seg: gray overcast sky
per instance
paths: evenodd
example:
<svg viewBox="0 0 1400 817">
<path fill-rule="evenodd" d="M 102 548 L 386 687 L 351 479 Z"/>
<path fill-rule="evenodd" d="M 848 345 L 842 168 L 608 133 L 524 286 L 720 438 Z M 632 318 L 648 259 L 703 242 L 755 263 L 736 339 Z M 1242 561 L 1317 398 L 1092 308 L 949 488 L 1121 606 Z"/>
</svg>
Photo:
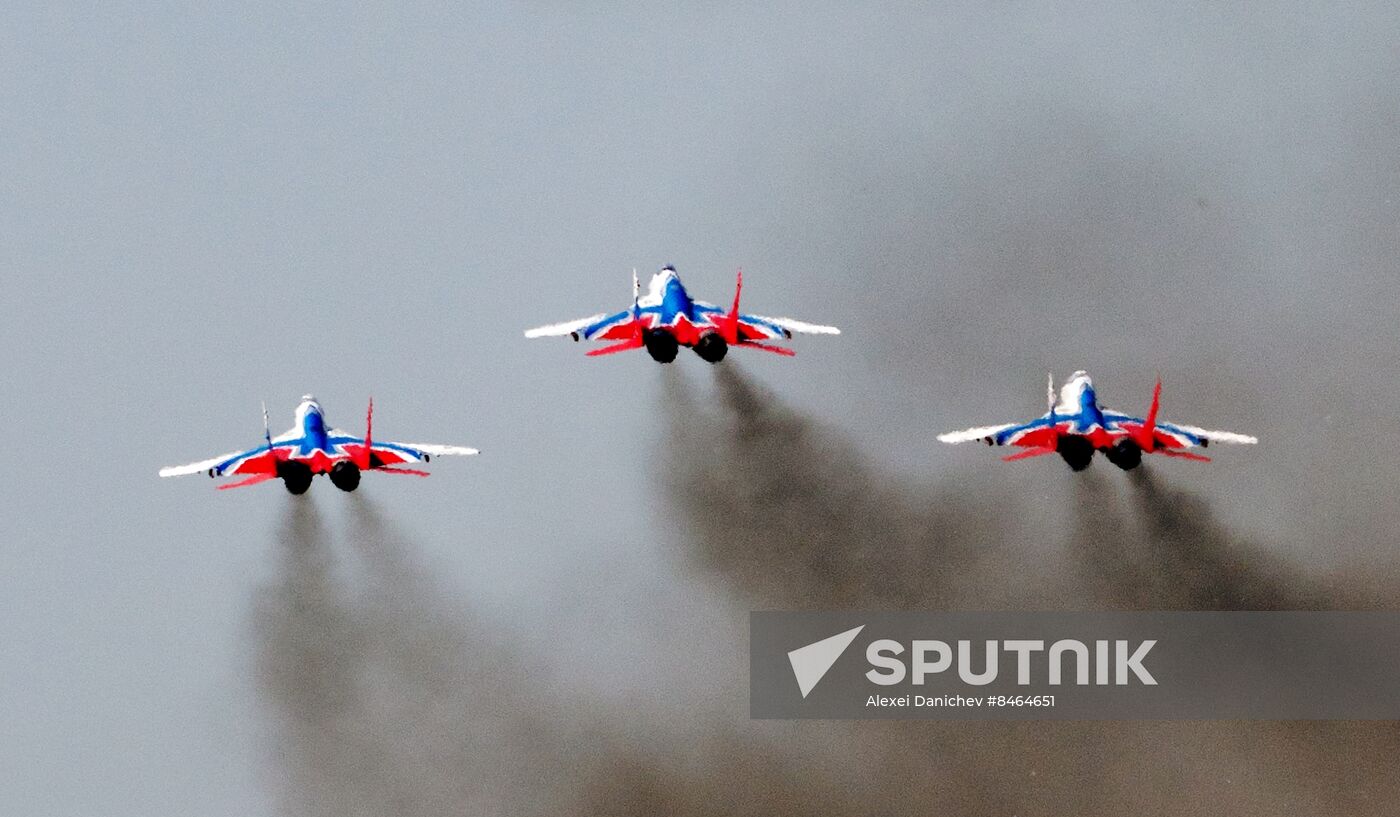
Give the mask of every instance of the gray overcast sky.
<svg viewBox="0 0 1400 817">
<path fill-rule="evenodd" d="M 939 448 L 934 432 L 1038 413 L 1044 372 L 1089 368 L 1115 408 L 1145 404 L 1155 375 L 1167 380 L 1164 416 L 1262 435 L 1258 450 L 1226 450 L 1212 467 L 1171 471 L 1220 497 L 1220 513 L 1310 562 L 1363 567 L 1392 544 L 1396 526 L 1397 236 L 1400 178 L 1399 14 L 1390 3 L 1340 12 L 1310 4 L 1162 4 L 1131 10 L 1088 4 L 764 4 L 764 9 L 484 4 L 107 3 L 93 7 L 19 1 L 0 10 L 0 240 L 6 364 L 0 411 L 10 433 L 0 523 L 0 813 L 65 815 L 268 814 L 265 740 L 249 672 L 248 599 L 274 567 L 272 535 L 289 499 L 276 487 L 216 494 L 208 480 L 158 481 L 155 469 L 257 442 L 261 398 L 282 430 L 300 393 L 315 392 L 336 424 L 357 429 L 372 392 L 378 437 L 478 445 L 480 459 L 435 463 L 432 480 L 366 479 L 363 489 L 422 543 L 463 598 L 509 627 L 536 632 L 569 624 L 584 677 L 610 684 L 612 664 L 641 638 L 665 641 L 706 608 L 707 591 L 672 564 L 683 533 L 654 483 L 666 467 L 661 372 L 643 355 L 588 361 L 574 344 L 523 340 L 521 329 L 626 304 L 630 271 L 674 263 L 698 295 L 722 302 L 743 265 L 752 310 L 842 325 L 842 338 L 799 338 L 797 358 L 744 357 L 740 364 L 789 402 L 850 436 L 880 468 L 930 479 L 998 468 L 988 451 Z M 1000 471 L 1035 515 L 1063 500 L 1058 462 Z M 335 518 L 346 498 L 318 482 L 310 499 Z M 676 364 L 703 390 L 710 374 L 690 355 Z"/>
</svg>

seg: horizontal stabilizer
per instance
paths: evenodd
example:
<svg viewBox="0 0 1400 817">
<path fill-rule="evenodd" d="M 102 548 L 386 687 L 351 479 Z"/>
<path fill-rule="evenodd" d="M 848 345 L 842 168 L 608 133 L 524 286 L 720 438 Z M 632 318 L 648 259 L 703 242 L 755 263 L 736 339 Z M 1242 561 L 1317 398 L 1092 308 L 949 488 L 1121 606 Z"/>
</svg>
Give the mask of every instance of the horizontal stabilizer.
<svg viewBox="0 0 1400 817">
<path fill-rule="evenodd" d="M 752 341 L 746 341 L 735 344 L 736 348 L 753 348 L 785 356 L 795 356 L 795 351 L 784 347 L 774 346 Z"/>
<path fill-rule="evenodd" d="M 640 337 L 628 339 L 612 345 L 587 351 L 585 356 L 601 356 L 608 355 L 640 348 L 644 345 Z"/>
<path fill-rule="evenodd" d="M 221 485 L 217 487 L 218 491 L 250 486 L 277 478 L 277 474 L 273 473 L 259 473 L 240 481 L 228 484 Z"/>
<path fill-rule="evenodd" d="M 1206 456 L 1190 452 L 1166 448 L 1155 450 L 1153 453 L 1161 454 L 1166 456 L 1204 462 L 1211 462 L 1210 458 Z"/>
</svg>

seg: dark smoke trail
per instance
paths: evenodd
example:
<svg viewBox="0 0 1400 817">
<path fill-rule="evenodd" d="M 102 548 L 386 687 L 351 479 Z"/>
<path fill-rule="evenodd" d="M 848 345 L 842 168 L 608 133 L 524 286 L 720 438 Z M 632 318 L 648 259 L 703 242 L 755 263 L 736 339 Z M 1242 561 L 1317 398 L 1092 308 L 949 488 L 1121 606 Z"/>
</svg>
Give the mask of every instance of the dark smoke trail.
<svg viewBox="0 0 1400 817">
<path fill-rule="evenodd" d="M 672 498 L 684 514 L 694 538 L 696 562 L 763 603 L 829 609 L 855 606 L 907 608 L 947 606 L 967 581 L 966 572 L 1005 537 L 1000 521 L 1006 512 L 989 492 L 948 486 L 935 491 L 909 487 L 875 472 L 848 442 L 826 432 L 757 389 L 730 363 L 715 368 L 724 415 L 720 419 L 706 418 L 693 400 L 686 401 L 678 383 L 669 385 L 679 404 L 673 414 L 677 437 L 691 448 L 679 471 L 668 472 Z"/>
<path fill-rule="evenodd" d="M 1349 602 L 1345 599 L 1332 598 L 1320 583 L 1288 565 L 1278 555 L 1233 533 L 1218 519 L 1203 496 L 1165 484 L 1146 463 L 1129 473 L 1135 509 L 1147 548 L 1150 587 L 1147 598 L 1139 601 L 1158 609 L 1213 610 L 1309 610 L 1334 609 Z"/>
<path fill-rule="evenodd" d="M 350 540 L 363 556 L 363 582 L 356 588 L 336 574 L 326 532 L 309 501 L 296 502 L 279 542 L 283 561 L 280 578 L 261 593 L 255 618 L 260 686 L 274 712 L 287 813 L 301 815 L 558 814 L 571 767 L 558 756 L 566 750 L 570 734 L 549 724 L 549 694 L 534 702 L 529 669 L 515 659 L 502 640 L 486 637 L 484 628 L 450 604 L 423 566 L 413 544 L 386 524 L 368 503 L 354 497 Z"/>
<path fill-rule="evenodd" d="M 1074 478 L 1073 524 L 1066 550 L 1086 588 L 1090 605 L 1143 610 L 1270 610 L 1337 609 L 1355 602 L 1346 595 L 1330 593 L 1325 583 L 1289 564 L 1280 555 L 1229 530 L 1214 513 L 1206 499 L 1187 490 L 1166 485 L 1147 463 L 1128 474 L 1132 497 L 1126 509 L 1108 480 L 1091 470 Z"/>
<path fill-rule="evenodd" d="M 544 676 L 510 648 L 505 635 L 493 636 L 484 624 L 450 600 L 425 564 L 419 548 L 394 526 L 387 524 L 370 499 L 357 495 L 351 498 L 349 541 L 360 557 L 364 584 L 354 610 L 366 630 L 372 670 L 366 680 L 375 708 L 364 715 L 376 721 L 374 736 L 397 791 L 395 814 L 552 814 L 563 795 L 568 768 L 556 754 L 563 750 L 545 736 L 567 738 L 567 730 L 552 728 L 553 696 L 544 685 L 530 682 Z"/>
<path fill-rule="evenodd" d="M 1084 610 L 1102 607 L 1114 609 L 1158 609 L 1152 601 L 1154 583 L 1145 562 L 1146 556 L 1141 540 L 1120 507 L 1118 493 L 1106 478 L 1094 468 L 1072 477 L 1072 523 L 1066 551 L 1085 590 Z"/>
<path fill-rule="evenodd" d="M 597 765 L 594 777 L 582 790 L 579 814 L 613 817 L 722 817 L 740 815 L 768 815 L 772 817 L 812 817 L 826 815 L 855 817 L 871 813 L 870 803 L 879 801 L 877 792 L 844 774 L 793 764 L 784 747 L 741 738 L 733 731 L 726 730 L 687 746 L 673 744 L 656 753 L 645 754 L 635 749 L 619 750 Z"/>
<path fill-rule="evenodd" d="M 1362 596 L 1354 592 L 1330 591 L 1327 584 L 1286 563 L 1279 555 L 1227 529 L 1203 497 L 1165 484 L 1146 464 L 1130 474 L 1131 499 L 1125 509 L 1105 478 L 1087 471 L 1076 479 L 1074 526 L 1067 551 L 1084 579 L 1090 604 L 1122 609 L 1231 610 L 1341 609 L 1354 606 Z M 1392 724 L 1358 723 L 1243 723 L 1099 725 L 1102 743 L 1116 747 L 1117 763 L 1164 763 L 1163 753 L 1171 754 L 1170 766 L 1197 779 L 1208 779 L 1210 772 L 1229 768 L 1232 780 L 1258 779 L 1252 786 L 1233 786 L 1202 802 L 1228 803 L 1239 810 L 1268 812 L 1282 807 L 1321 814 L 1380 814 L 1397 798 L 1393 776 L 1383 772 L 1373 758 L 1393 756 L 1398 739 Z"/>
<path fill-rule="evenodd" d="M 355 587 L 336 574 L 326 531 L 310 502 L 295 502 L 279 540 L 283 561 L 280 578 L 260 594 L 256 619 L 260 687 L 275 711 L 285 811 L 297 815 L 597 815 L 858 814 L 853 805 L 840 806 L 845 790 L 816 771 L 794 768 L 759 742 L 740 738 L 728 729 L 713 729 L 693 747 L 661 743 L 622 714 L 585 702 L 555 704 L 569 695 L 530 664 L 447 597 L 412 542 L 381 516 L 371 502 L 357 495 L 351 499 L 349 539 L 363 568 Z"/>
<path fill-rule="evenodd" d="M 1217 517 L 1204 497 L 1168 484 L 1144 465 L 1131 474 L 1133 506 L 1140 516 L 1154 582 L 1147 602 L 1160 609 L 1239 610 L 1312 610 L 1382 608 L 1394 606 L 1358 582 L 1337 578 L 1327 582 L 1302 573 L 1262 546 L 1235 534 Z M 1351 814 L 1384 813 L 1400 798 L 1400 786 L 1384 758 L 1391 758 L 1400 746 L 1400 735 L 1393 724 L 1365 722 L 1247 723 L 1236 726 L 1254 752 L 1266 746 L 1271 754 L 1306 772 L 1321 813 Z"/>
<path fill-rule="evenodd" d="M 277 537 L 281 565 L 278 579 L 258 594 L 253 625 L 259 648 L 257 659 L 259 687 L 275 705 L 279 748 L 273 770 L 280 776 L 288 811 L 295 814 L 329 814 L 351 808 L 360 788 L 367 797 L 376 793 L 368 781 L 379 761 L 361 739 L 363 701 L 359 680 L 363 670 L 364 632 L 349 603 L 342 578 L 337 576 L 321 517 L 310 499 L 298 499 L 289 503 L 285 522 Z"/>
<path fill-rule="evenodd" d="M 671 484 L 672 501 L 685 513 L 697 561 L 754 605 L 828 609 L 853 606 L 939 609 L 960 606 L 1047 606 L 1043 568 L 996 562 L 1009 530 L 1002 521 L 1018 514 L 1017 498 L 990 486 L 914 485 L 875 471 L 849 443 L 755 388 L 740 371 L 728 363 L 715 371 L 723 414 L 707 419 L 678 378 L 668 383 L 668 398 L 677 406 L 675 435 L 690 453 L 681 459 L 694 467 Z M 898 798 L 874 794 L 883 814 L 1028 813 L 1028 790 L 1070 812 L 1085 813 L 1107 786 L 1099 769 L 1112 759 L 1095 728 L 1072 725 L 883 723 L 824 729 L 821 740 L 845 743 L 853 755 L 865 755 L 870 781 L 877 792 L 899 792 Z"/>
</svg>

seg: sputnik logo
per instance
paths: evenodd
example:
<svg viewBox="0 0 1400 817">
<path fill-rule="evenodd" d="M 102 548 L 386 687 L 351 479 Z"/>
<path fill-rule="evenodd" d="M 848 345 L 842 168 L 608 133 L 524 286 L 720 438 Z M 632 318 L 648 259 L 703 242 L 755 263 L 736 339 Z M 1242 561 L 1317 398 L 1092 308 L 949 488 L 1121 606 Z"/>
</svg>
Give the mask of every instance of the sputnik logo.
<svg viewBox="0 0 1400 817">
<path fill-rule="evenodd" d="M 860 626 L 788 652 L 788 657 L 802 696 L 805 699 L 863 629 L 865 625 Z"/>
</svg>

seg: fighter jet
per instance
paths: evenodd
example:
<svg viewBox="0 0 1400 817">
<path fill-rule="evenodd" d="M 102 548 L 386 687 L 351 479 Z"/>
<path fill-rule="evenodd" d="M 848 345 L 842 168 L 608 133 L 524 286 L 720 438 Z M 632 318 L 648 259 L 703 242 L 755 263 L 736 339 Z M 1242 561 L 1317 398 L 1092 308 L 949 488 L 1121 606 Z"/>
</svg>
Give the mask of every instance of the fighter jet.
<svg viewBox="0 0 1400 817">
<path fill-rule="evenodd" d="M 248 450 L 230 453 L 199 462 L 160 469 L 159 476 L 168 477 L 204 473 L 211 477 L 246 476 L 240 481 L 218 486 L 220 490 L 243 487 L 280 477 L 289 492 L 297 495 L 306 493 L 315 475 L 328 474 L 332 483 L 343 491 L 355 491 L 364 472 L 403 474 L 427 477 L 429 472 L 395 466 L 404 463 L 428 461 L 434 456 L 478 454 L 478 449 L 450 445 L 412 444 L 372 440 L 373 400 L 369 402 L 365 436 L 361 438 L 327 425 L 322 409 L 314 397 L 306 394 L 296 411 L 296 426 L 275 438 L 270 435 L 266 406 L 263 407 L 264 444 Z"/>
<path fill-rule="evenodd" d="M 795 355 L 791 349 L 768 344 L 763 341 L 792 338 L 792 333 L 839 334 L 838 328 L 783 318 L 773 318 L 739 313 L 739 302 L 742 285 L 742 270 L 738 273 L 733 304 L 728 312 L 718 306 L 691 298 L 672 266 L 666 266 L 652 278 L 646 295 L 642 297 L 635 269 L 633 273 L 634 301 L 630 308 L 613 314 L 601 313 L 586 318 L 532 329 L 525 332 L 525 337 L 569 336 L 576 340 L 616 341 L 611 345 L 588 351 L 587 356 L 599 356 L 643 347 L 659 364 L 675 361 L 680 347 L 690 347 L 703 359 L 712 363 L 721 362 L 731 347 L 758 349 L 786 356 Z"/>
<path fill-rule="evenodd" d="M 1255 437 L 1234 433 L 1166 423 L 1157 421 L 1162 383 L 1157 382 L 1146 418 L 1139 418 L 1106 409 L 1100 405 L 1092 380 L 1086 372 L 1077 370 L 1063 386 L 1056 405 L 1053 376 L 1049 379 L 1047 390 L 1048 413 L 1026 423 L 980 427 L 939 435 L 939 440 L 950 444 L 979 440 L 988 445 L 1013 445 L 1027 449 L 1003 458 L 1008 461 L 1058 453 L 1074 472 L 1088 468 L 1095 451 L 1101 451 L 1112 463 L 1125 471 L 1140 465 L 1144 452 L 1199 461 L 1209 461 L 1208 457 L 1185 449 L 1204 448 L 1213 442 L 1244 444 L 1258 443 Z"/>
</svg>

